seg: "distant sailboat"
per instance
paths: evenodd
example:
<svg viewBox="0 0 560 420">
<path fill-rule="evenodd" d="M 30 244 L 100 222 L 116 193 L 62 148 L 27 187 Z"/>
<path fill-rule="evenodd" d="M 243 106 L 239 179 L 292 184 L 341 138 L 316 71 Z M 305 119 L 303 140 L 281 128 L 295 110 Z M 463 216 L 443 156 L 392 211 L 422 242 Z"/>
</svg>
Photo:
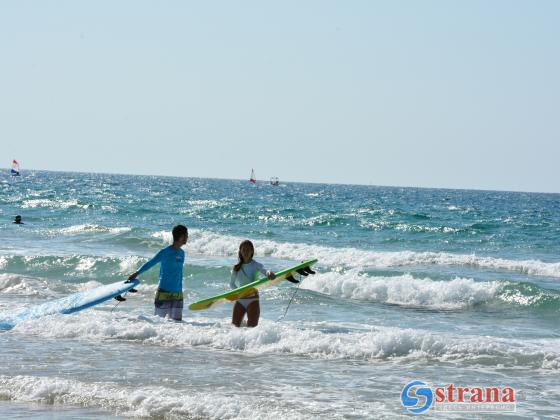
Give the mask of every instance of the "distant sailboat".
<svg viewBox="0 0 560 420">
<path fill-rule="evenodd" d="M 277 177 L 272 177 L 270 180 L 271 185 L 276 186 L 280 185 L 279 184 L 279 178 Z"/>
<path fill-rule="evenodd" d="M 252 169 L 251 174 L 250 180 L 249 180 L 251 183 L 256 184 L 256 178 L 255 174 L 254 169 Z"/>
<path fill-rule="evenodd" d="M 12 176 L 20 176 L 20 170 L 19 163 L 14 159 L 12 163 L 12 167 L 10 172 Z"/>
</svg>

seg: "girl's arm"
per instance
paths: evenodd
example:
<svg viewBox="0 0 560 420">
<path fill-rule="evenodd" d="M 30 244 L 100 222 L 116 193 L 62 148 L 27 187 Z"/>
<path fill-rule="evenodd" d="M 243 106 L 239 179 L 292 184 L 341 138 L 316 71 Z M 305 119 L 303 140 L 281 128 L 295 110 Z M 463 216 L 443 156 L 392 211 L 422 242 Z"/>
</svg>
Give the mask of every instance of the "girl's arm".
<svg viewBox="0 0 560 420">
<path fill-rule="evenodd" d="M 261 263 L 258 263 L 258 271 L 262 274 L 266 276 L 270 279 L 272 280 L 273 279 L 276 277 L 274 273 L 272 271 L 268 270 L 267 271 Z"/>
<path fill-rule="evenodd" d="M 236 272 L 232 269 L 230 281 L 230 287 L 231 289 L 235 289 L 238 288 L 236 280 L 237 280 L 237 272 Z"/>
</svg>

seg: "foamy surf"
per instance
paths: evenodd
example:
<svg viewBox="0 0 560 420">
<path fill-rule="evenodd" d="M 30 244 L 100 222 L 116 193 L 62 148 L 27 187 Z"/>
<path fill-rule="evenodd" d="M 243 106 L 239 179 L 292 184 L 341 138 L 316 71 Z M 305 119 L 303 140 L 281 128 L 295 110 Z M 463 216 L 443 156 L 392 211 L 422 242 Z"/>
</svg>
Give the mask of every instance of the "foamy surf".
<svg viewBox="0 0 560 420">
<path fill-rule="evenodd" d="M 62 296 L 79 291 L 90 290 L 103 284 L 94 280 L 77 283 L 71 283 L 49 279 L 10 273 L 2 273 L 0 276 L 0 292 L 4 295 L 10 295 L 31 296 L 41 298 L 50 298 Z"/>
<path fill-rule="evenodd" d="M 311 244 L 299 243 L 284 243 L 267 240 L 257 239 L 253 240 L 255 251 L 258 256 L 265 256 L 285 260 L 299 261 L 312 256 L 318 259 L 320 264 L 326 266 L 339 266 L 353 268 L 377 268 L 419 266 L 463 266 L 486 269 L 509 271 L 538 276 L 560 277 L 560 262 L 553 263 L 536 260 L 511 260 L 500 258 L 439 252 L 426 252 L 404 251 L 395 252 L 379 251 L 370 251 L 353 248 L 337 248 Z M 188 253 L 206 256 L 220 256 L 235 257 L 239 244 L 244 238 L 219 234 L 205 230 L 192 229 L 186 249 Z M 153 233 L 152 237 L 162 239 L 162 244 L 171 242 L 171 233 L 164 231 Z"/>
<path fill-rule="evenodd" d="M 57 377 L 11 376 L 2 375 L 0 379 L 0 399 L 22 402 L 29 402 L 53 405 L 63 405 L 104 408 L 128 417 L 181 418 L 198 419 L 202 418 L 217 419 L 285 418 L 294 419 L 314 417 L 301 410 L 286 406 L 281 400 L 277 401 L 253 396 L 235 395 L 224 395 L 223 391 L 212 392 L 180 391 L 166 386 L 150 386 L 134 387 L 102 382 L 85 382 Z M 306 402 L 300 402 L 305 408 Z"/>
<path fill-rule="evenodd" d="M 73 208 L 86 209 L 93 207 L 91 204 L 82 203 L 75 199 L 66 200 L 46 199 L 31 199 L 29 200 L 24 200 L 21 206 L 25 209 L 31 209 L 41 207 L 65 209 Z"/>
<path fill-rule="evenodd" d="M 108 227 L 100 225 L 92 224 L 82 224 L 80 225 L 75 225 L 60 229 L 58 232 L 64 234 L 70 235 L 81 234 L 91 234 L 102 233 L 119 234 L 128 232 L 133 229 L 129 227 Z"/>
<path fill-rule="evenodd" d="M 471 278 L 455 278 L 448 280 L 435 280 L 428 278 L 416 278 L 410 274 L 391 276 L 371 276 L 356 269 L 348 271 L 338 271 L 326 272 L 304 278 L 301 288 L 339 298 L 396 305 L 407 307 L 452 310 L 475 308 L 482 305 L 510 305 L 528 308 L 543 309 L 560 312 L 560 292 L 544 289 L 534 284 L 505 281 L 476 281 Z"/>
<path fill-rule="evenodd" d="M 476 282 L 472 279 L 456 278 L 449 281 L 435 281 L 428 278 L 418 279 L 409 274 L 401 276 L 383 277 L 372 277 L 357 270 L 345 272 L 327 272 L 306 278 L 302 284 L 302 288 L 341 298 L 391 304 L 412 307 L 420 307 L 436 309 L 463 309 L 490 302 L 497 299 L 503 286 L 500 282 Z"/>
<path fill-rule="evenodd" d="M 146 257 L 135 255 L 111 256 L 77 255 L 5 255 L 0 258 L 0 269 L 9 272 L 18 272 L 20 271 L 42 273 L 42 275 L 48 275 L 58 277 L 82 277 L 86 275 L 90 277 L 94 275 L 104 278 L 111 276 L 123 276 L 132 272 L 140 266 L 143 262 L 148 261 Z"/>
<path fill-rule="evenodd" d="M 331 328 L 332 332 L 322 324 L 315 327 L 311 324 L 291 325 L 262 320 L 258 327 L 252 329 L 231 327 L 229 319 L 195 318 L 181 323 L 167 322 L 156 318 L 143 316 L 135 318 L 127 317 L 116 318 L 113 314 L 100 311 L 92 311 L 87 314 L 63 315 L 51 315 L 38 320 L 23 321 L 13 329 L 14 333 L 60 339 L 75 339 L 95 341 L 121 340 L 149 346 L 185 347 L 238 352 L 250 354 L 285 354 L 325 360 L 338 359 L 351 359 L 377 362 L 395 359 L 401 359 L 410 362 L 415 360 L 456 361 L 472 364 L 513 366 L 521 365 L 532 368 L 555 369 L 560 368 L 560 354 L 555 349 L 560 343 L 559 339 L 532 342 L 520 340 L 469 335 L 440 334 L 418 329 L 376 326 L 362 327 L 352 331 L 336 332 L 339 328 Z"/>
</svg>

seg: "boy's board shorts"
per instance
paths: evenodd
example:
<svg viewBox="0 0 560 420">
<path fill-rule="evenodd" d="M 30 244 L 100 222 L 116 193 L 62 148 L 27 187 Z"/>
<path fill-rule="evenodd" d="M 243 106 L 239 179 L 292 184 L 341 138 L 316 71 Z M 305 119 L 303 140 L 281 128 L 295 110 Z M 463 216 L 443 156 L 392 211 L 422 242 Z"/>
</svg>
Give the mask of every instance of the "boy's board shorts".
<svg viewBox="0 0 560 420">
<path fill-rule="evenodd" d="M 158 288 L 156 294 L 154 303 L 155 307 L 155 315 L 162 317 L 166 317 L 167 316 L 171 319 L 180 321 L 182 320 L 183 302 L 183 292 L 168 292 Z"/>
</svg>

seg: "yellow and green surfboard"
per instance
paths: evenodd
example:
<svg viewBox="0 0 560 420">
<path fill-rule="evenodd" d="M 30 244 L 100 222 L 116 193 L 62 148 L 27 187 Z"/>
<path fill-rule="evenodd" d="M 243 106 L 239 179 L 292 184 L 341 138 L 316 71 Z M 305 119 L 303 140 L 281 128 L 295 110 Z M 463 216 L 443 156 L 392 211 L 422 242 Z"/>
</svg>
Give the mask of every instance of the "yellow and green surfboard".
<svg viewBox="0 0 560 420">
<path fill-rule="evenodd" d="M 318 261 L 317 259 L 311 259 L 289 268 L 283 270 L 276 273 L 276 277 L 272 280 L 267 277 L 261 278 L 253 282 L 233 290 L 202 300 L 192 303 L 187 307 L 191 310 L 202 310 L 210 308 L 226 302 L 231 302 L 243 297 L 248 296 L 260 290 L 279 284 L 281 281 L 286 280 L 291 282 L 298 283 L 293 276 L 297 274 L 304 276 L 315 273 L 310 267 Z"/>
</svg>

